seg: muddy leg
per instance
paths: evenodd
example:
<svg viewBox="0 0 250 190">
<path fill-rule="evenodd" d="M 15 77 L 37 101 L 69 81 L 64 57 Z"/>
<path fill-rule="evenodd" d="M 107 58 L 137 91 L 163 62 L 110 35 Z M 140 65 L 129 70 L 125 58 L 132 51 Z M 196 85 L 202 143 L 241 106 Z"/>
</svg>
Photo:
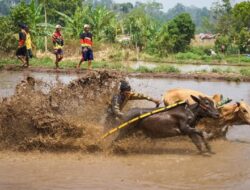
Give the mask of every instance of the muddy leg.
<svg viewBox="0 0 250 190">
<path fill-rule="evenodd" d="M 200 135 L 196 134 L 197 133 L 193 133 L 188 135 L 191 139 L 192 141 L 196 146 L 198 150 L 202 153 L 206 152 L 205 149 L 204 144 L 205 144 Z"/>
<path fill-rule="evenodd" d="M 201 135 L 202 140 L 205 145 L 206 148 L 208 152 L 213 153 L 210 145 L 207 140 L 204 136 L 205 136 L 204 133 L 205 133 L 204 131 L 202 137 Z"/>
</svg>

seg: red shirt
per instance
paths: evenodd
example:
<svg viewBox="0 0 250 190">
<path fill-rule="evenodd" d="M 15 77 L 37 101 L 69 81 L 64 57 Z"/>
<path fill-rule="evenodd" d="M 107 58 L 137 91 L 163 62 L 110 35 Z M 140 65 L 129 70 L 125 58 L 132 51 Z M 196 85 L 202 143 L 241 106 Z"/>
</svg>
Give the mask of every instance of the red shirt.
<svg viewBox="0 0 250 190">
<path fill-rule="evenodd" d="M 25 45 L 26 37 L 26 33 L 24 32 L 19 32 L 19 37 L 18 46 L 21 47 Z"/>
<path fill-rule="evenodd" d="M 80 34 L 80 42 L 82 46 L 92 47 L 93 43 L 92 39 L 92 35 L 89 31 L 88 33 L 84 32 Z"/>
<path fill-rule="evenodd" d="M 63 44 L 63 38 L 60 32 L 61 31 L 56 31 L 53 33 L 52 40 L 55 45 L 56 43 L 60 45 L 64 45 L 59 42 L 62 42 Z"/>
</svg>

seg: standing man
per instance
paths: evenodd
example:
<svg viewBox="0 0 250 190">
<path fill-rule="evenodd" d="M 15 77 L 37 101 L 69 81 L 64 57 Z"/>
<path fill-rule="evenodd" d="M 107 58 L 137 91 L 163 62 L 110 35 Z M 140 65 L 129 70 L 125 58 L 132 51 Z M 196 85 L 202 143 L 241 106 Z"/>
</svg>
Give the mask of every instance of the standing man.
<svg viewBox="0 0 250 190">
<path fill-rule="evenodd" d="M 26 27 L 25 31 L 26 33 L 26 42 L 27 54 L 28 58 L 32 58 L 33 56 L 32 49 L 32 45 L 34 48 L 34 46 L 31 40 L 31 36 L 29 31 L 29 27 Z"/>
<path fill-rule="evenodd" d="M 87 24 L 85 24 L 84 27 L 84 33 L 83 31 L 80 35 L 80 40 L 82 51 L 82 57 L 77 67 L 79 69 L 83 61 L 88 61 L 88 69 L 91 69 L 91 63 L 93 59 L 93 52 L 92 48 L 93 42 L 92 37 L 92 33 L 90 33 L 90 26 Z"/>
<path fill-rule="evenodd" d="M 16 54 L 17 58 L 22 62 L 22 66 L 24 67 L 28 67 L 29 66 L 29 62 L 27 54 L 26 39 L 26 34 L 25 30 L 27 27 L 26 25 L 22 24 L 19 25 L 19 26 L 21 30 L 19 33 L 18 50 L 17 48 Z"/>
<path fill-rule="evenodd" d="M 55 68 L 58 69 L 59 67 L 59 63 L 63 58 L 63 48 L 64 42 L 63 37 L 61 33 L 61 28 L 63 28 L 59 25 L 56 25 L 56 31 L 53 33 L 52 40 L 54 47 L 54 53 L 56 56 L 55 64 Z"/>
</svg>

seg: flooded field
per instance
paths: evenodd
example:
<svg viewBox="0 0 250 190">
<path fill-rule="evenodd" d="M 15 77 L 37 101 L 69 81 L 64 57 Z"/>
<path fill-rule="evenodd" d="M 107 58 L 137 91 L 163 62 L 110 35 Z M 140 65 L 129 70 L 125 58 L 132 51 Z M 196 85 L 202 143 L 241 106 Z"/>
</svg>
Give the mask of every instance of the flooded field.
<svg viewBox="0 0 250 190">
<path fill-rule="evenodd" d="M 160 63 L 166 65 L 173 66 L 179 69 L 181 73 L 199 72 L 204 71 L 210 72 L 214 69 L 226 72 L 232 72 L 239 73 L 241 69 L 245 68 L 249 68 L 249 66 L 238 66 L 222 65 L 212 65 L 206 64 L 208 65 L 203 64 L 201 65 L 183 64 L 172 64 L 174 63 L 169 64 L 165 63 Z M 129 64 L 131 68 L 136 69 L 137 69 L 140 67 L 145 67 L 149 69 L 153 69 L 157 67 L 157 64 L 159 65 L 159 63 L 153 63 L 149 62 L 137 61 L 139 62 L 131 63 Z"/>
<path fill-rule="evenodd" d="M 131 139 L 131 145 L 127 154 L 119 156 L 108 152 L 100 152 L 89 154 L 83 151 L 59 153 L 51 153 L 25 152 L 27 153 L 3 151 L 0 152 L 0 189 L 22 190 L 31 189 L 45 190 L 50 189 L 93 189 L 97 190 L 102 189 L 137 189 L 141 190 L 148 189 L 191 190 L 208 190 L 212 189 L 235 190 L 248 190 L 250 187 L 250 143 L 250 126 L 236 127 L 229 131 L 228 136 L 229 141 L 219 140 L 211 142 L 211 146 L 216 154 L 209 157 L 199 155 L 196 150 L 193 144 L 186 138 L 162 140 Z M 225 97 L 229 97 L 236 101 L 243 99 L 250 104 L 250 83 L 218 82 L 201 82 L 189 80 L 157 79 L 149 78 L 148 79 L 128 78 L 134 90 L 159 98 L 168 89 L 179 87 L 198 90 L 211 95 L 217 93 L 222 93 Z M 69 84 L 72 80 L 82 76 L 75 75 L 39 73 L 7 72 L 0 72 L 0 97 L 8 97 L 14 94 L 15 86 L 28 75 L 52 84 L 58 82 Z M 130 106 L 142 106 L 146 107 L 155 105 L 143 101 L 134 103 Z"/>
</svg>

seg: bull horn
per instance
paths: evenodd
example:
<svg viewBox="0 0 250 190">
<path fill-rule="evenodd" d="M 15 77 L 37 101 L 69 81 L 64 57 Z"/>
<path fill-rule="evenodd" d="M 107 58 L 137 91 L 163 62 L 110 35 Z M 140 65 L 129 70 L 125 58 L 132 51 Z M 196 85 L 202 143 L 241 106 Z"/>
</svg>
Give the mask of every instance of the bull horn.
<svg viewBox="0 0 250 190">
<path fill-rule="evenodd" d="M 190 95 L 193 100 L 198 103 L 200 103 L 201 100 L 197 97 L 193 95 Z"/>
</svg>

